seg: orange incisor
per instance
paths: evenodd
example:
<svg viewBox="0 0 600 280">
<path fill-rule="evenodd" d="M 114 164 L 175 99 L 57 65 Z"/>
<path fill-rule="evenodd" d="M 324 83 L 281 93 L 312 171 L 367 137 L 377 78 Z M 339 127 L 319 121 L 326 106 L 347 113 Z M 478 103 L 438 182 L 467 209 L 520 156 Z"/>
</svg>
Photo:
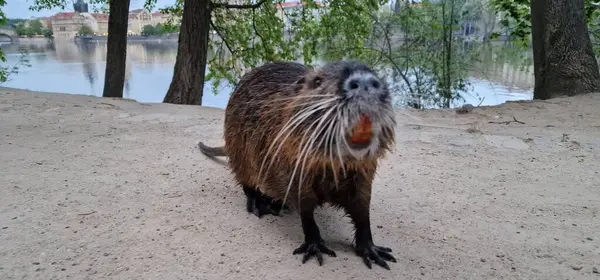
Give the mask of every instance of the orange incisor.
<svg viewBox="0 0 600 280">
<path fill-rule="evenodd" d="M 372 127 L 372 123 L 369 117 L 365 116 L 366 115 L 361 115 L 360 119 L 358 124 L 354 127 L 352 136 L 351 137 L 351 142 L 354 144 L 366 144 L 370 143 L 373 136 Z"/>
</svg>

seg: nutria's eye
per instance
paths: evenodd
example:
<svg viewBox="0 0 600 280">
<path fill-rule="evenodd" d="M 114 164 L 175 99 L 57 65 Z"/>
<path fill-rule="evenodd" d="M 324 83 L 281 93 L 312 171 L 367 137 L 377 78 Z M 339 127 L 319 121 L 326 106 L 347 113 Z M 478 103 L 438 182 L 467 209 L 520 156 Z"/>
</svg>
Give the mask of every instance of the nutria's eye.
<svg viewBox="0 0 600 280">
<path fill-rule="evenodd" d="M 372 86 L 376 89 L 377 89 L 381 86 L 380 85 L 379 81 L 374 80 L 372 83 Z"/>
<path fill-rule="evenodd" d="M 322 78 L 320 77 L 315 77 L 313 81 L 313 88 L 317 88 L 317 87 L 321 86 L 322 82 Z"/>
<path fill-rule="evenodd" d="M 352 81 L 350 84 L 350 89 L 354 89 L 353 90 L 358 88 L 359 86 L 357 82 L 356 81 Z"/>
</svg>

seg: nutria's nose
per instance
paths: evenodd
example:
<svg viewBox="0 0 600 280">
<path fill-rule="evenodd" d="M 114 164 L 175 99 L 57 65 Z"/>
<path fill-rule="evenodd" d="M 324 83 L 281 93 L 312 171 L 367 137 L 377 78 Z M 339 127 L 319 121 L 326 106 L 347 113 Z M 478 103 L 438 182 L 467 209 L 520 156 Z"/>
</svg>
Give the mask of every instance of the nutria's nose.
<svg viewBox="0 0 600 280">
<path fill-rule="evenodd" d="M 380 81 L 372 75 L 358 75 L 352 77 L 348 79 L 344 85 L 344 89 L 347 94 L 352 95 L 357 94 L 361 92 L 367 93 L 371 93 L 380 89 L 381 85 Z"/>
</svg>

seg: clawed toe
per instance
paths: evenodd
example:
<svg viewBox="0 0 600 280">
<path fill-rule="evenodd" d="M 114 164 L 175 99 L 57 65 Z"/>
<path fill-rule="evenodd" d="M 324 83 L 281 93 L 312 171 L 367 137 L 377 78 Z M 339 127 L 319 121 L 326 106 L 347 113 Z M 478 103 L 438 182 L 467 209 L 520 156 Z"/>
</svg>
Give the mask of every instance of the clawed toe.
<svg viewBox="0 0 600 280">
<path fill-rule="evenodd" d="M 323 259 L 322 252 L 332 257 L 336 257 L 336 253 L 332 250 L 327 247 L 321 242 L 311 242 L 309 243 L 305 242 L 299 247 L 293 251 L 293 254 L 304 254 L 302 261 L 303 264 L 307 262 L 311 257 L 316 256 L 316 257 L 320 266 L 323 264 Z"/>
<path fill-rule="evenodd" d="M 372 245 L 365 248 L 357 249 L 357 254 L 362 257 L 366 265 L 371 269 L 372 267 L 372 263 L 374 262 L 380 266 L 384 267 L 386 269 L 390 270 L 390 268 L 386 261 L 392 262 L 396 263 L 398 261 L 390 254 L 392 251 L 390 248 Z"/>
</svg>

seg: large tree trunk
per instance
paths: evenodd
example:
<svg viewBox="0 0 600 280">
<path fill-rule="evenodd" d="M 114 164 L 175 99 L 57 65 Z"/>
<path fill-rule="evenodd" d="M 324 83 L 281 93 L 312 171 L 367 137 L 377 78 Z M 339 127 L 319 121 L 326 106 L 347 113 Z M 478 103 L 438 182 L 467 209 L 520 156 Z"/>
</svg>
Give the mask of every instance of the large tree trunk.
<svg viewBox="0 0 600 280">
<path fill-rule="evenodd" d="M 578 94 L 600 91 L 600 74 L 597 62 L 594 55 L 585 19 L 584 0 L 531 0 L 532 30 L 532 36 L 535 80 L 534 99 L 548 99 L 561 96 L 572 96 Z"/>
<path fill-rule="evenodd" d="M 103 94 L 104 97 L 117 97 L 122 98 L 125 79 L 126 61 L 127 35 L 130 0 L 109 0 L 109 18 L 107 44 L 107 60 L 105 72 L 105 80 Z"/>
<path fill-rule="evenodd" d="M 173 78 L 163 102 L 168 103 L 197 105 L 201 105 L 203 93 L 208 49 L 211 14 L 209 0 L 195 0 L 193 1 L 184 1 L 183 13 L 179 36 L 178 51 L 175 65 Z"/>
</svg>

